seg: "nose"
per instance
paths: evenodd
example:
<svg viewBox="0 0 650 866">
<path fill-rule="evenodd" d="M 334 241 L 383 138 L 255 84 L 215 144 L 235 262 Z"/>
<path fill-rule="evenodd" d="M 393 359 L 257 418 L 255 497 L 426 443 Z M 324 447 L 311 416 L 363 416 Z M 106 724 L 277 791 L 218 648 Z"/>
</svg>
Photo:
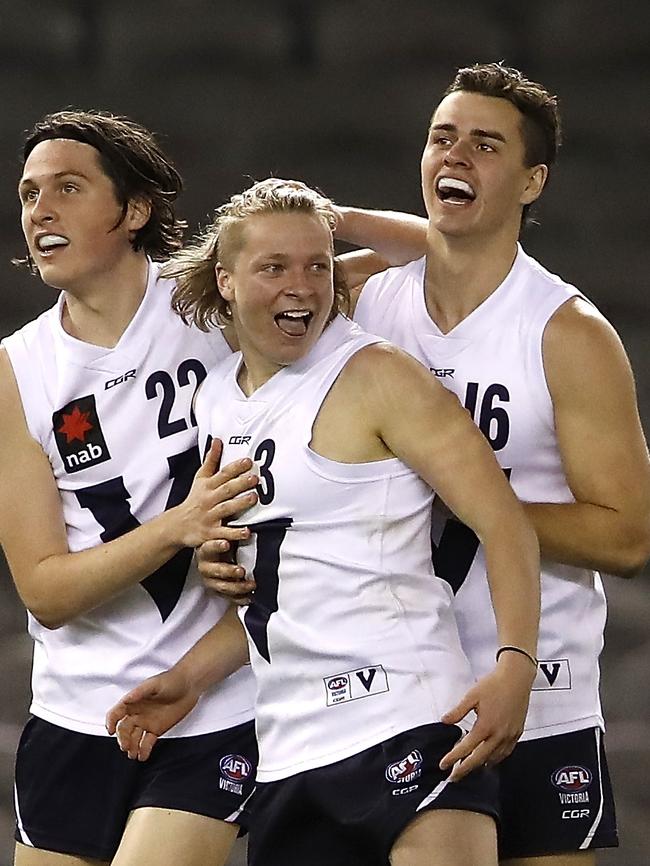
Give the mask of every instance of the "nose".
<svg viewBox="0 0 650 866">
<path fill-rule="evenodd" d="M 451 166 L 460 164 L 469 167 L 471 160 L 470 152 L 468 144 L 460 139 L 458 139 L 450 145 L 445 154 L 444 161 L 445 165 Z"/>
<path fill-rule="evenodd" d="M 285 285 L 284 291 L 286 295 L 296 297 L 302 297 L 309 293 L 310 289 L 308 272 L 307 274 L 303 267 L 298 267 L 286 273 L 288 278 Z"/>
<path fill-rule="evenodd" d="M 54 210 L 51 202 L 51 198 L 41 190 L 38 195 L 30 210 L 30 218 L 33 223 L 40 224 L 52 221 L 55 216 Z"/>
</svg>

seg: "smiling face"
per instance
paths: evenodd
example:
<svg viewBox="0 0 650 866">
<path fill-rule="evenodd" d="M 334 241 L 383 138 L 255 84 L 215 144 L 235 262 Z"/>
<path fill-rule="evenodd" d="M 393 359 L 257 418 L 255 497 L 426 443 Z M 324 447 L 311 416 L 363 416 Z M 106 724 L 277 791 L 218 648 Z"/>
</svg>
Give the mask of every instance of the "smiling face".
<svg viewBox="0 0 650 866">
<path fill-rule="evenodd" d="M 488 235 L 505 231 L 519 235 L 522 207 L 534 201 L 541 193 L 547 174 L 546 165 L 526 167 L 520 111 L 509 100 L 458 90 L 444 98 L 434 113 L 421 164 L 422 190 L 431 225 L 443 234 L 450 236 Z"/>
<path fill-rule="evenodd" d="M 229 305 L 246 366 L 256 387 L 284 366 L 292 363 L 306 355 L 317 341 L 326 326 L 334 301 L 332 232 L 322 219 L 312 214 L 295 211 L 260 214 L 246 218 L 242 231 L 242 243 L 229 270 L 220 264 L 217 268 L 217 281 L 221 294 Z"/>
<path fill-rule="evenodd" d="M 19 185 L 19 193 L 22 209 L 22 228 L 30 254 L 44 282 L 53 287 L 74 292 L 89 288 L 99 280 L 109 278 L 122 259 L 133 255 L 130 239 L 132 233 L 146 223 L 148 216 L 147 210 L 130 204 L 125 219 L 118 225 L 123 211 L 117 200 L 113 184 L 101 168 L 98 151 L 90 145 L 69 139 L 50 139 L 37 144 L 27 158 Z"/>
</svg>

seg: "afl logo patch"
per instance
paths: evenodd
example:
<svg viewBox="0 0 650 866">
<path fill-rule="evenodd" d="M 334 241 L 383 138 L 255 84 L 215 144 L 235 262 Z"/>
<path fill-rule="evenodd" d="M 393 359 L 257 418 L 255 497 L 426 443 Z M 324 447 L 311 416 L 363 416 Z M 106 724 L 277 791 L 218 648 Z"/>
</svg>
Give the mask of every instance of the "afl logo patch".
<svg viewBox="0 0 650 866">
<path fill-rule="evenodd" d="M 389 782 L 403 784 L 411 781 L 420 776 L 422 771 L 421 767 L 423 760 L 421 753 L 417 749 L 413 749 L 405 758 L 390 764 L 386 767 L 385 776 Z"/>
<path fill-rule="evenodd" d="M 96 407 L 94 394 L 74 399 L 52 415 L 53 430 L 57 447 L 66 470 L 70 474 L 109 460 L 111 456 L 104 438 Z"/>
<path fill-rule="evenodd" d="M 566 766 L 559 769 L 554 772 L 551 777 L 551 781 L 555 787 L 565 792 L 576 793 L 584 790 L 589 787 L 592 781 L 592 773 L 585 767 L 577 766 Z"/>
<path fill-rule="evenodd" d="M 334 691 L 347 687 L 348 683 L 348 678 L 344 676 L 339 676 L 328 679 L 326 685 L 329 690 Z"/>
<path fill-rule="evenodd" d="M 241 782 L 249 777 L 252 771 L 252 765 L 250 761 L 242 755 L 236 754 L 225 755 L 220 761 L 219 766 L 222 775 L 229 780 L 233 782 Z"/>
</svg>

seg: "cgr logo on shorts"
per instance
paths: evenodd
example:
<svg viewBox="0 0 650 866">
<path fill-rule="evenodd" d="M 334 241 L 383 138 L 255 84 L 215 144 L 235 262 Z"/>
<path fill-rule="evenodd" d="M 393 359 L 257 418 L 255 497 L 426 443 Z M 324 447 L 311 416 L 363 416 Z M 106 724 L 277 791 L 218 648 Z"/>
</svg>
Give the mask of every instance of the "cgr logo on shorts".
<svg viewBox="0 0 650 866">
<path fill-rule="evenodd" d="M 241 796 L 243 788 L 243 783 L 250 775 L 252 771 L 252 764 L 247 758 L 239 754 L 230 754 L 221 758 L 219 765 L 221 776 L 219 783 L 219 788 Z"/>
<path fill-rule="evenodd" d="M 563 811 L 561 816 L 563 820 L 571 819 L 590 818 L 590 809 L 568 809 Z"/>
<path fill-rule="evenodd" d="M 71 474 L 109 460 L 111 456 L 103 435 L 96 407 L 94 395 L 88 395 L 71 401 L 52 415 L 52 421 L 56 444 L 67 472 Z"/>
</svg>

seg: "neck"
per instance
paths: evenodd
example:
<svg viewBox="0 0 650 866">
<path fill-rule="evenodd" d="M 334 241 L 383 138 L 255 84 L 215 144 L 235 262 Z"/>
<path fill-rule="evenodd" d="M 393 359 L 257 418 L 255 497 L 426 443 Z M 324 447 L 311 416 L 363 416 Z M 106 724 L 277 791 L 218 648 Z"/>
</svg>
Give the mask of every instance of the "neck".
<svg viewBox="0 0 650 866">
<path fill-rule="evenodd" d="M 275 365 L 272 367 L 266 365 L 262 366 L 250 362 L 243 353 L 243 362 L 237 378 L 239 386 L 245 395 L 249 397 L 277 373 L 282 367 Z"/>
<path fill-rule="evenodd" d="M 427 240 L 425 291 L 426 306 L 430 316 L 444 334 L 449 332 L 484 302 L 501 284 L 511 269 L 517 252 L 517 238 L 509 234 L 500 238 L 460 238 L 447 236 L 430 227 Z"/>
<path fill-rule="evenodd" d="M 81 288 L 73 287 L 64 290 L 65 300 L 62 317 L 62 326 L 71 336 L 88 343 L 112 349 L 116 345 L 137 311 L 146 291 L 148 271 L 148 261 L 142 252 L 129 257 L 117 266 L 113 266 L 104 276 Z"/>
</svg>

